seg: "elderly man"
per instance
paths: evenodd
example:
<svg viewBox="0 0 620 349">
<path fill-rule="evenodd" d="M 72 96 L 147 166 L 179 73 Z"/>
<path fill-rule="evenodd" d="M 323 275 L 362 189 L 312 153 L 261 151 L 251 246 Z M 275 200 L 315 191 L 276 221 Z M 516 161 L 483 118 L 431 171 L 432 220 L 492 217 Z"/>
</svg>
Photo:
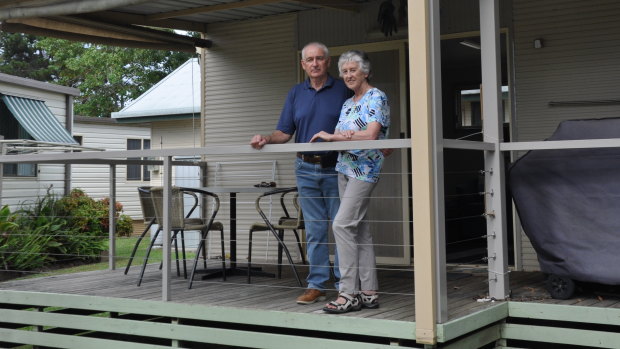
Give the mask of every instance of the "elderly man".
<svg viewBox="0 0 620 349">
<path fill-rule="evenodd" d="M 314 42 L 306 45 L 302 51 L 301 65 L 309 79 L 294 86 L 288 93 L 276 130 L 269 136 L 255 135 L 250 143 L 253 148 L 260 149 L 266 144 L 287 143 L 295 133 L 295 143 L 307 143 L 316 132 L 327 131 L 333 133 L 344 101 L 352 95 L 343 82 L 330 76 L 327 71 L 330 64 L 329 52 L 326 46 L 320 43 Z M 297 298 L 298 304 L 308 304 L 325 300 L 325 290 L 330 277 L 328 238 L 329 221 L 335 217 L 339 206 L 339 197 L 337 175 L 334 168 L 337 160 L 337 152 L 314 152 L 310 153 L 297 153 L 296 165 L 296 176 L 301 206 L 304 216 L 306 232 L 308 258 L 310 265 L 309 274 L 307 278 L 308 287 L 302 295 Z M 337 253 L 334 271 L 337 280 L 339 277 Z"/>
</svg>

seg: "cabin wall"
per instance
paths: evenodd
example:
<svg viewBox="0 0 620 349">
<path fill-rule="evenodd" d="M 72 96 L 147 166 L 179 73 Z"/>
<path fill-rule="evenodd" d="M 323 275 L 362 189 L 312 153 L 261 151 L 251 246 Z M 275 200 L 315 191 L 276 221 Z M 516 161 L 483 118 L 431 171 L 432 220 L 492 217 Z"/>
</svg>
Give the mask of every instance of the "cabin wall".
<svg viewBox="0 0 620 349">
<path fill-rule="evenodd" d="M 209 27 L 208 38 L 213 41 L 213 47 L 206 51 L 206 73 L 205 132 L 206 146 L 214 146 L 248 144 L 254 134 L 269 134 L 275 129 L 288 90 L 298 81 L 297 34 L 297 14 L 285 14 L 254 20 L 220 24 L 214 24 Z M 231 154 L 224 156 L 210 156 L 205 159 L 208 165 L 207 185 L 220 185 L 223 178 L 235 176 L 240 186 L 249 186 L 271 179 L 271 163 L 259 162 L 276 160 L 275 181 L 279 187 L 295 186 L 294 165 L 294 154 L 265 154 L 241 155 Z M 254 204 L 257 194 L 239 194 L 237 204 L 238 261 L 244 260 L 247 253 L 248 229 L 252 223 L 260 220 Z M 277 246 L 276 241 L 265 233 L 257 233 L 253 245 L 253 259 L 273 258 Z M 218 215 L 228 233 L 229 227 L 227 219 L 229 212 L 228 196 L 221 194 L 222 206 Z M 221 165 L 217 171 L 217 162 L 226 162 L 249 161 L 242 172 L 236 165 Z M 278 203 L 274 201 L 272 217 L 279 216 Z M 293 245 L 288 243 L 294 256 Z M 209 244 L 214 246 L 217 254 L 217 245 Z M 246 173 L 246 177 L 237 176 Z M 287 240 L 292 237 L 287 234 Z"/>
<path fill-rule="evenodd" d="M 52 164 L 39 164 L 36 177 L 2 177 L 2 205 L 9 205 L 13 211 L 21 203 L 27 204 L 32 203 L 38 197 L 45 196 L 48 191 L 60 195 L 64 194 L 64 178 L 65 170 L 64 165 Z M 66 126 L 66 94 L 17 85 L 0 81 L 0 93 L 3 94 L 44 101 L 61 125 Z"/>
<path fill-rule="evenodd" d="M 562 120 L 620 117 L 620 104 L 600 102 L 607 100 L 618 100 L 618 82 L 620 78 L 620 45 L 620 27 L 617 22 L 620 17 L 620 2 L 612 0 L 580 1 L 548 0 L 544 1 L 530 0 L 514 1 L 515 92 L 516 114 L 514 125 L 516 131 L 515 139 L 519 141 L 540 141 L 550 136 Z M 523 269 L 534 270 L 539 268 L 535 253 L 526 236 L 521 233 L 523 253 Z M 534 39 L 541 39 L 544 47 L 537 49 L 533 46 Z M 551 106 L 550 102 L 569 102 L 565 105 Z M 578 105 L 570 105 L 571 102 L 583 102 Z"/>
<path fill-rule="evenodd" d="M 127 150 L 127 139 L 150 139 L 151 135 L 150 127 L 130 124 L 124 124 L 92 122 L 74 122 L 73 136 L 82 136 L 82 146 L 104 149 L 108 151 L 122 151 Z M 71 168 L 72 177 L 71 188 L 78 188 L 82 190 L 94 199 L 101 199 L 105 197 L 109 197 L 110 181 L 109 173 L 110 165 L 87 165 L 73 164 Z M 123 213 L 128 215 L 135 220 L 143 219 L 136 186 L 149 185 L 149 181 L 127 181 L 127 165 L 116 165 L 116 175 L 116 200 L 123 205 Z"/>
</svg>

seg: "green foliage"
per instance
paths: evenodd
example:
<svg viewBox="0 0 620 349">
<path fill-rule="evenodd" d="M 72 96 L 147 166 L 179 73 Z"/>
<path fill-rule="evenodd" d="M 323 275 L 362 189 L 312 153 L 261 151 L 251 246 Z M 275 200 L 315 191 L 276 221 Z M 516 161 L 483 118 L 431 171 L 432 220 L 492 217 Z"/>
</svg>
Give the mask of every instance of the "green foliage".
<svg viewBox="0 0 620 349">
<path fill-rule="evenodd" d="M 120 215 L 120 216 L 117 220 L 116 228 L 116 232 L 117 236 L 122 237 L 128 237 L 132 235 L 133 231 L 133 221 L 130 216 L 124 215 Z"/>
<path fill-rule="evenodd" d="M 54 75 L 54 71 L 50 64 L 49 56 L 37 47 L 38 40 L 35 36 L 17 33 L 10 33 L 2 31 L 0 34 L 0 72 L 41 81 L 51 81 Z"/>
<path fill-rule="evenodd" d="M 58 215 L 68 219 L 67 228 L 81 234 L 96 237 L 103 237 L 107 236 L 107 231 L 105 231 L 104 220 L 107 222 L 108 208 L 102 201 L 97 201 L 89 197 L 81 189 L 73 189 L 68 196 L 63 197 L 56 202 L 55 206 Z"/>
<path fill-rule="evenodd" d="M 21 223 L 25 223 L 29 224 L 33 221 L 28 217 L 11 214 L 8 206 L 4 206 L 0 212 L 0 229 L 2 232 L 0 239 L 0 262 L 5 270 L 29 270 L 43 266 L 48 259 L 45 251 L 51 244 L 52 236 L 47 233 L 60 227 L 49 222 L 39 225 L 35 230 L 23 230 Z M 45 216 L 37 221 L 45 220 Z"/>
<path fill-rule="evenodd" d="M 33 270 L 51 263 L 72 260 L 94 261 L 99 258 L 101 252 L 107 248 L 106 240 L 108 236 L 109 214 L 109 199 L 95 200 L 89 197 L 82 191 L 75 189 L 67 196 L 59 199 L 53 194 L 49 193 L 29 204 L 23 203 L 19 210 L 11 214 L 7 206 L 0 210 L 0 264 L 7 270 Z M 131 220 L 128 216 L 119 214 L 118 219 L 117 230 L 127 235 L 127 223 L 132 230 Z M 118 201 L 115 205 L 118 212 L 122 211 L 122 206 Z"/>
<path fill-rule="evenodd" d="M 78 115 L 100 117 L 110 117 L 111 112 L 119 111 L 130 101 L 139 96 L 191 57 L 189 53 L 170 51 L 127 48 L 90 44 L 59 39 L 41 37 L 23 34 L 0 32 L 0 72 L 81 89 L 81 95 L 75 99 L 75 113 Z"/>
<path fill-rule="evenodd" d="M 76 100 L 75 113 L 79 115 L 103 117 L 109 117 L 112 112 L 122 109 L 128 101 L 135 99 L 191 57 L 190 54 L 170 51 L 150 50 L 116 47 L 100 45 L 93 45 L 52 38 L 43 38 L 38 43 L 38 47 L 42 48 L 51 58 L 50 67 L 58 73 L 55 82 L 62 85 L 79 88 L 82 93 Z"/>
<path fill-rule="evenodd" d="M 101 200 L 95 200 L 86 195 L 82 190 L 77 188 L 72 190 L 70 194 L 60 199 L 56 204 L 57 211 L 60 216 L 71 217 L 68 220 L 68 226 L 81 234 L 97 237 L 107 237 L 109 229 L 109 198 L 105 198 Z M 122 236 L 129 236 L 133 231 L 133 227 L 131 217 L 119 213 L 123 211 L 123 206 L 120 202 L 115 202 L 116 220 L 116 227 L 117 235 Z"/>
</svg>

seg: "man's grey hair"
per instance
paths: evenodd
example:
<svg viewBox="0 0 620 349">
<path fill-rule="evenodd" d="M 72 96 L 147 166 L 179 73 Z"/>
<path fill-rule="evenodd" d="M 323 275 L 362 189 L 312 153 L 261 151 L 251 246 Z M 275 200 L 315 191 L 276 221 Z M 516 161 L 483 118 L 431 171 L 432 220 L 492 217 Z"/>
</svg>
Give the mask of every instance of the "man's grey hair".
<svg viewBox="0 0 620 349">
<path fill-rule="evenodd" d="M 318 47 L 319 48 L 324 52 L 325 58 L 329 58 L 329 51 L 327 47 L 323 44 L 319 42 L 313 42 L 306 44 L 303 48 L 301 53 L 302 57 L 302 60 L 305 60 L 306 56 L 306 49 L 312 46 Z"/>
<path fill-rule="evenodd" d="M 354 62 L 358 63 L 360 69 L 364 74 L 368 74 L 368 81 L 371 74 L 371 64 L 367 54 L 365 52 L 356 50 L 352 50 L 344 53 L 340 56 L 338 63 L 338 70 L 341 77 L 342 75 L 342 68 L 344 64 L 350 62 Z"/>
</svg>

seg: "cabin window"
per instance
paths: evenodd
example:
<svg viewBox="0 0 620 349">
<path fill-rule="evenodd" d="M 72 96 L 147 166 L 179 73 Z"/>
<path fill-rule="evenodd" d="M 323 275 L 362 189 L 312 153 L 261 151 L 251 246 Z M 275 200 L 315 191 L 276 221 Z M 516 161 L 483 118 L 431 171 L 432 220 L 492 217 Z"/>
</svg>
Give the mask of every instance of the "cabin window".
<svg viewBox="0 0 620 349">
<path fill-rule="evenodd" d="M 140 181 L 150 181 L 150 172 L 146 165 L 129 164 L 127 167 L 127 180 Z M 150 139 L 127 139 L 127 150 L 145 150 L 150 149 Z M 128 160 L 135 160 L 141 158 L 133 158 L 128 158 Z M 148 158 L 142 158 L 146 160 Z"/>
<path fill-rule="evenodd" d="M 482 108 L 479 88 L 465 88 L 457 90 L 457 104 L 458 126 L 464 128 L 482 128 L 482 122 L 483 118 L 482 113 Z M 508 86 L 502 86 L 502 107 L 504 123 L 510 123 L 510 114 L 508 100 Z"/>
<path fill-rule="evenodd" d="M 17 139 L 32 139 L 32 138 L 19 123 L 8 109 L 4 102 L 0 102 L 0 135 L 4 136 L 4 140 Z M 3 167 L 3 176 L 8 177 L 36 177 L 37 173 L 37 164 L 15 163 L 5 163 Z"/>
</svg>

